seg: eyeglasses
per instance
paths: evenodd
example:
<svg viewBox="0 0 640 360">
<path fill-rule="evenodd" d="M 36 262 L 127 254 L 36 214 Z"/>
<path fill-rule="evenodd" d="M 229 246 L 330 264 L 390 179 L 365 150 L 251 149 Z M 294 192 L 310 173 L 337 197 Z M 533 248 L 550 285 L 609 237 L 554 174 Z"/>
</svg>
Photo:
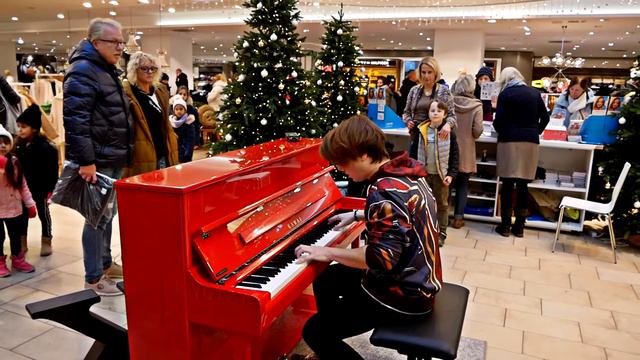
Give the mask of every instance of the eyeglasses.
<svg viewBox="0 0 640 360">
<path fill-rule="evenodd" d="M 114 45 L 117 47 L 125 47 L 126 43 L 124 41 L 118 40 L 117 40 L 98 39 L 97 40 L 109 43 Z"/>
<path fill-rule="evenodd" d="M 146 73 L 156 73 L 158 71 L 158 67 L 150 66 L 152 67 L 141 66 L 143 67 L 139 67 L 138 69 Z"/>
</svg>

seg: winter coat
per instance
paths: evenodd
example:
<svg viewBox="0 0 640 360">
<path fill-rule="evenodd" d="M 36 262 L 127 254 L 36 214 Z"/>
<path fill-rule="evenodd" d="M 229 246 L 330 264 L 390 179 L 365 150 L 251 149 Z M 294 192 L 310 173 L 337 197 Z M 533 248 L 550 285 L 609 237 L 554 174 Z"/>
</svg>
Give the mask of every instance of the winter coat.
<svg viewBox="0 0 640 360">
<path fill-rule="evenodd" d="M 196 124 L 198 124 L 197 119 L 197 110 L 194 114 L 189 111 L 184 115 L 189 119 L 178 126 L 173 128 L 178 138 L 178 154 L 179 162 L 183 163 L 192 161 L 194 148 L 196 144 L 197 136 Z M 173 122 L 175 116 L 171 115 L 169 119 Z M 190 104 L 188 108 L 195 110 Z"/>
<path fill-rule="evenodd" d="M 42 198 L 53 191 L 58 180 L 58 168 L 59 168 L 57 148 L 52 144 L 44 136 L 35 136 L 30 144 L 20 141 L 16 144 L 15 151 L 22 167 L 22 170 L 32 195 L 37 198 Z"/>
<path fill-rule="evenodd" d="M 124 170 L 124 177 L 132 176 L 152 171 L 157 169 L 157 158 L 151 131 L 141 106 L 133 92 L 132 86 L 128 81 L 124 81 L 123 84 L 124 91 L 131 104 L 131 110 L 134 120 L 133 134 L 134 140 L 134 147 L 132 165 Z M 155 93 L 162 112 L 162 131 L 165 136 L 167 152 L 167 166 L 172 166 L 179 163 L 178 154 L 177 136 L 170 125 L 168 114 L 169 108 L 169 95 L 163 87 L 155 86 Z"/>
<path fill-rule="evenodd" d="M 569 112 L 568 107 L 570 103 L 569 100 L 569 91 L 567 90 L 559 96 L 556 100 L 551 116 L 551 118 L 556 117 L 556 115 L 561 114 L 564 119 L 564 124 L 567 128 L 569 126 L 570 120 L 573 114 Z M 593 104 L 595 95 L 591 89 L 586 89 L 586 105 L 583 109 L 576 111 L 579 112 L 579 118 L 583 120 L 587 118 L 592 112 Z"/>
<path fill-rule="evenodd" d="M 131 162 L 133 144 L 132 127 L 132 120 L 129 108 L 129 103 L 123 92 L 121 83 L 117 76 L 115 66 L 107 64 L 88 40 L 82 40 L 69 58 L 70 67 L 64 78 L 64 103 L 63 107 L 66 149 L 66 158 L 83 166 L 95 164 L 99 168 L 123 168 Z"/>
<path fill-rule="evenodd" d="M 435 296 L 442 286 L 442 274 L 439 250 L 435 199 L 426 182 L 426 170 L 422 164 L 408 157 L 408 153 L 404 152 L 380 167 L 370 180 L 365 208 L 366 230 L 363 235 L 367 244 L 366 253 L 366 262 L 368 269 L 363 277 L 362 286 L 368 294 L 381 303 L 397 311 L 413 314 L 424 314 L 432 308 Z"/>
<path fill-rule="evenodd" d="M 435 164 L 440 178 L 444 181 L 445 177 L 450 176 L 455 179 L 458 173 L 459 159 L 459 155 L 456 137 L 457 139 L 456 133 L 452 131 L 447 139 L 443 140 L 438 138 L 438 134 L 444 125 L 444 121 L 437 129 L 435 138 L 436 160 Z M 418 160 L 427 165 L 427 140 L 428 130 L 431 120 L 427 120 L 418 125 L 420 136 L 420 145 L 418 148 Z"/>
<path fill-rule="evenodd" d="M 0 123 L 3 127 L 7 128 L 7 115 L 8 109 L 5 108 L 8 106 L 12 106 L 16 107 L 20 104 L 21 100 L 20 96 L 15 92 L 11 86 L 3 76 L 0 76 L 0 92 L 2 96 L 0 99 L 3 103 L 0 106 Z M 5 103 L 2 98 L 7 101 Z"/>
<path fill-rule="evenodd" d="M 549 121 L 549 116 L 539 91 L 528 86 L 524 85 L 518 85 L 505 88 L 499 95 L 495 119 L 492 124 L 498 135 L 498 142 L 528 142 L 539 144 L 539 134 L 542 133 Z"/>
<path fill-rule="evenodd" d="M 0 167 L 0 219 L 7 219 L 16 217 L 22 215 L 23 211 L 23 204 L 28 208 L 36 206 L 35 204 L 25 178 L 23 177 L 22 185 L 21 189 L 14 189 L 9 183 L 5 171 L 5 167 Z M 12 156 L 10 161 L 13 161 L 14 168 L 20 167 L 18 158 Z"/>
<path fill-rule="evenodd" d="M 455 131 L 459 154 L 459 158 L 458 171 L 464 173 L 473 173 L 477 172 L 476 163 L 476 154 L 475 139 L 479 138 L 483 130 L 483 107 L 481 101 L 475 98 L 463 96 L 454 96 L 455 109 L 456 113 L 457 127 Z"/>
<path fill-rule="evenodd" d="M 209 105 L 213 108 L 215 112 L 218 112 L 224 103 L 226 97 L 223 93 L 224 88 L 227 86 L 227 82 L 221 80 L 217 80 L 214 84 L 212 89 L 209 93 L 207 97 L 207 101 Z"/>
</svg>

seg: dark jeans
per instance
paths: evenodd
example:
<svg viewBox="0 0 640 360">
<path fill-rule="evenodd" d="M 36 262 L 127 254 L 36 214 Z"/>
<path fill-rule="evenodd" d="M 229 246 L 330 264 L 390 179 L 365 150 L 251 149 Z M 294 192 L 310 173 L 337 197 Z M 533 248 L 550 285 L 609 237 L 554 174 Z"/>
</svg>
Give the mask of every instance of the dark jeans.
<svg viewBox="0 0 640 360">
<path fill-rule="evenodd" d="M 469 184 L 469 180 L 471 173 L 467 173 L 459 172 L 455 180 L 454 185 L 456 192 L 454 218 L 458 219 L 462 219 L 464 215 L 464 210 L 466 206 Z"/>
<path fill-rule="evenodd" d="M 42 237 L 52 238 L 52 224 L 51 217 L 46 194 L 41 194 L 33 193 L 32 196 L 36 204 L 38 216 L 41 222 L 42 233 Z M 28 228 L 28 223 L 29 219 L 27 209 L 25 208 L 22 216 L 23 222 L 23 235 L 27 236 Z"/>
<path fill-rule="evenodd" d="M 517 178 L 500 178 L 503 184 L 500 192 L 501 200 L 501 210 L 502 222 L 505 226 L 511 224 L 511 212 L 513 208 L 513 203 L 512 194 L 515 185 L 516 193 L 515 207 L 517 216 L 523 216 L 528 206 L 528 190 L 527 186 L 529 180 Z"/>
<path fill-rule="evenodd" d="M 424 317 L 407 315 L 397 312 L 386 307 L 375 300 L 364 291 L 361 285 L 363 270 L 351 268 L 337 264 L 328 267 L 313 283 L 313 288 L 318 311 L 306 323 L 303 330 L 303 337 L 305 341 L 320 359 L 338 359 L 342 360 L 357 359 L 363 359 L 356 351 L 343 341 L 347 338 L 364 333 L 380 325 L 394 323 L 405 323 L 424 319 Z"/>
<path fill-rule="evenodd" d="M 21 250 L 21 242 L 20 237 L 23 231 L 24 226 L 23 224 L 22 215 L 12 218 L 8 218 L 0 219 L 0 256 L 4 256 L 4 249 L 3 251 L 5 237 L 4 228 L 4 224 L 6 224 L 8 234 L 10 241 L 10 245 L 11 255 L 16 256 L 20 254 Z"/>
</svg>

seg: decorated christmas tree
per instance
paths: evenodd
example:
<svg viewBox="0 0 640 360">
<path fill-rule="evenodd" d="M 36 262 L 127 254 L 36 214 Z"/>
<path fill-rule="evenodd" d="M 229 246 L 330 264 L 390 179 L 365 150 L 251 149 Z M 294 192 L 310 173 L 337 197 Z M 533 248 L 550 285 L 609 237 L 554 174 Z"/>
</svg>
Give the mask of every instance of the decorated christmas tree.
<svg viewBox="0 0 640 360">
<path fill-rule="evenodd" d="M 303 55 L 300 47 L 303 40 L 296 32 L 296 25 L 300 19 L 300 13 L 296 6 L 296 0 L 251 0 L 244 3 L 245 7 L 252 9 L 250 16 L 245 22 L 251 28 L 237 42 L 234 47 L 237 78 L 225 88 L 226 100 L 220 111 L 222 115 L 221 123 L 222 139 L 211 147 L 210 154 L 236 149 L 284 137 L 286 132 L 294 132 L 307 137 L 317 136 L 321 129 L 316 124 L 315 109 L 307 95 L 307 89 L 310 85 L 301 66 L 300 60 Z"/>
<path fill-rule="evenodd" d="M 349 21 L 343 19 L 344 15 L 342 7 L 338 14 L 338 18 L 332 17 L 331 21 L 324 21 L 325 32 L 321 39 L 323 49 L 319 54 L 316 62 L 313 81 L 316 88 L 314 89 L 315 99 L 320 111 L 318 115 L 320 120 L 319 125 L 323 130 L 322 134 L 329 131 L 343 120 L 357 113 L 359 109 L 357 94 L 359 90 L 356 74 L 356 58 L 362 54 L 361 46 L 356 43 L 357 39 L 354 34 L 355 28 Z"/>
<path fill-rule="evenodd" d="M 625 96 L 625 102 L 618 119 L 617 142 L 606 147 L 606 161 L 601 162 L 598 169 L 604 178 L 607 188 L 612 189 L 625 163 L 629 162 L 631 167 L 616 203 L 613 213 L 614 227 L 618 236 L 627 238 L 640 234 L 640 157 L 638 151 L 640 144 L 640 55 L 633 64 L 628 84 L 631 91 Z M 610 198 L 610 192 L 608 194 L 607 202 Z"/>
</svg>

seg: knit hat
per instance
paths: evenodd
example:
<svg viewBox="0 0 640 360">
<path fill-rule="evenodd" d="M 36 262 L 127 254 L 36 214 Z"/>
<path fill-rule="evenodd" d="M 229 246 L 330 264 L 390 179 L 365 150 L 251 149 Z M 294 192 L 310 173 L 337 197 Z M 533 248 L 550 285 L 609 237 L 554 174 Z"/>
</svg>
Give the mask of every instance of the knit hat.
<svg viewBox="0 0 640 360">
<path fill-rule="evenodd" d="M 0 137 L 7 137 L 9 140 L 11 145 L 13 146 L 13 137 L 0 123 Z"/>
<path fill-rule="evenodd" d="M 27 108 L 22 114 L 20 114 L 16 120 L 17 123 L 22 123 L 27 125 L 37 130 L 41 129 L 42 123 L 42 115 L 39 105 L 33 104 Z"/>
<path fill-rule="evenodd" d="M 175 96 L 173 101 L 173 105 L 174 109 L 177 105 L 179 105 L 183 106 L 185 110 L 187 110 L 187 106 L 186 102 L 182 99 L 182 97 L 178 95 L 179 96 Z"/>
<path fill-rule="evenodd" d="M 492 69 L 488 67 L 483 67 L 479 69 L 479 70 L 475 77 L 476 77 L 476 80 L 480 77 L 484 75 L 488 76 L 492 82 L 493 80 L 494 82 L 494 78 Z"/>
</svg>

